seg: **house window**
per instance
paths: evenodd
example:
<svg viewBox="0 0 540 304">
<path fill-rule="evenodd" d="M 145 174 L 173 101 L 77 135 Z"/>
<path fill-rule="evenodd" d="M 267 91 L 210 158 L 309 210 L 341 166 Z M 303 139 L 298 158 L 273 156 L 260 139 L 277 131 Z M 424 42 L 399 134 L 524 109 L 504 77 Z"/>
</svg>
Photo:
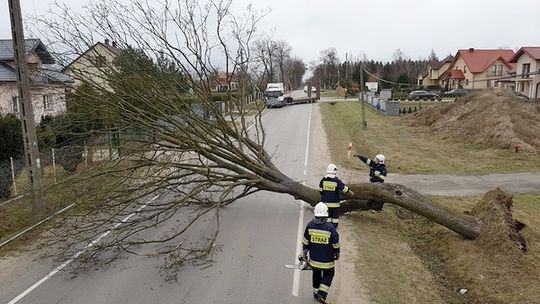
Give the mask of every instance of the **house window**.
<svg viewBox="0 0 540 304">
<path fill-rule="evenodd" d="M 497 72 L 497 65 L 492 65 L 491 74 L 491 76 L 496 76 Z"/>
<path fill-rule="evenodd" d="M 51 95 L 47 94 L 46 94 L 42 96 L 43 102 L 43 107 L 45 111 L 51 111 L 53 110 L 52 101 Z"/>
<path fill-rule="evenodd" d="M 487 80 L 487 86 L 488 88 L 492 86 L 491 81 L 492 80 Z"/>
<path fill-rule="evenodd" d="M 503 69 L 503 65 L 498 65 L 497 76 L 502 76 Z"/>
<path fill-rule="evenodd" d="M 429 77 L 432 78 L 433 71 L 430 67 L 429 72 Z"/>
<path fill-rule="evenodd" d="M 104 67 L 105 66 L 107 62 L 105 57 L 103 56 L 99 55 L 95 57 L 94 62 L 95 67 L 100 68 Z"/>
<path fill-rule="evenodd" d="M 463 71 L 464 75 L 465 74 L 467 73 L 467 69 L 466 66 L 464 66 Z"/>
<path fill-rule="evenodd" d="M 528 62 L 527 64 L 523 64 L 522 67 L 522 78 L 529 78 L 530 69 L 530 65 Z"/>
<path fill-rule="evenodd" d="M 11 105 L 12 113 L 19 113 L 19 100 L 18 96 L 13 96 L 11 100 Z"/>
<path fill-rule="evenodd" d="M 465 85 L 468 86 L 469 84 L 469 79 L 466 79 L 465 81 Z"/>
</svg>

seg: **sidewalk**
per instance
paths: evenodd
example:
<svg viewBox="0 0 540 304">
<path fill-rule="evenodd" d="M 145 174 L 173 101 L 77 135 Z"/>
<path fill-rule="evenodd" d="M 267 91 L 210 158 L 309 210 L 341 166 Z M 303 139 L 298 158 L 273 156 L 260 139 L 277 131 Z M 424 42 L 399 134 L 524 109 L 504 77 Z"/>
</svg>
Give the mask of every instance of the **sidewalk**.
<svg viewBox="0 0 540 304">
<path fill-rule="evenodd" d="M 450 175 L 427 175 L 423 174 L 413 175 L 388 174 L 387 183 L 396 183 L 405 185 L 414 189 L 425 195 L 457 196 L 461 197 L 479 195 L 483 194 L 498 187 L 506 192 L 513 193 L 540 193 L 540 172 L 526 172 L 522 173 L 497 174 L 460 176 Z M 367 174 L 362 172 L 365 176 L 367 182 Z"/>
</svg>

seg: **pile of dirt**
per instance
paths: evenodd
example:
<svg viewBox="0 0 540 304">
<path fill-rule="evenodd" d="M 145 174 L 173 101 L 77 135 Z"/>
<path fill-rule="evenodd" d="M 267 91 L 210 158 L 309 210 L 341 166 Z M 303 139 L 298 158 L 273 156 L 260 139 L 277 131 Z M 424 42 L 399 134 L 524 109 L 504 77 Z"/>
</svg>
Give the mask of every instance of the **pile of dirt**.
<svg viewBox="0 0 540 304">
<path fill-rule="evenodd" d="M 501 148 L 509 148 L 513 149 L 515 145 L 519 145 L 521 149 L 533 152 L 540 151 L 540 103 L 531 101 L 527 102 L 517 98 L 511 91 L 501 90 L 486 90 L 471 94 L 457 99 L 455 103 L 427 108 L 416 113 L 407 120 L 413 125 L 427 125 L 434 131 L 447 132 L 468 142 L 484 144 Z"/>
<path fill-rule="evenodd" d="M 514 219 L 512 213 L 512 197 L 508 195 L 498 188 L 495 190 L 488 192 L 478 204 L 474 207 L 470 213 L 471 215 L 480 219 L 484 225 L 484 229 L 478 241 L 481 243 L 483 248 L 488 249 L 496 248 L 510 254 L 510 252 L 527 252 L 526 242 L 520 234 L 520 230 L 526 225 Z"/>
</svg>

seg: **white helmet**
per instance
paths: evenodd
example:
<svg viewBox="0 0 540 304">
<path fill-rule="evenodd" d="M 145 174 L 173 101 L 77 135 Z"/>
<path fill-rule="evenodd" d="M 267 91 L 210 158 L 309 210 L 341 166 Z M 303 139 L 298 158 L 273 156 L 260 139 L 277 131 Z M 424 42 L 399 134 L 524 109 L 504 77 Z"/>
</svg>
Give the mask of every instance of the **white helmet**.
<svg viewBox="0 0 540 304">
<path fill-rule="evenodd" d="M 327 166 L 326 173 L 329 174 L 336 174 L 337 172 L 337 166 L 334 164 L 330 164 Z"/>
<path fill-rule="evenodd" d="M 374 158 L 378 159 L 380 164 L 384 164 L 385 162 L 385 156 L 383 154 L 379 154 Z"/>
<path fill-rule="evenodd" d="M 326 204 L 322 202 L 319 202 L 314 208 L 314 216 L 317 217 L 328 217 L 328 208 Z"/>
</svg>

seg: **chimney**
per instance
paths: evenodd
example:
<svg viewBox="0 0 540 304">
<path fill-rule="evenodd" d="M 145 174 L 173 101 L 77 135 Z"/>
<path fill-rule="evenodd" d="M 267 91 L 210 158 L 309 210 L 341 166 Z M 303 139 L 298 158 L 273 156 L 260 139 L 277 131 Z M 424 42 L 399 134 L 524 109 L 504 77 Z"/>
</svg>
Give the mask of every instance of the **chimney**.
<svg viewBox="0 0 540 304">
<path fill-rule="evenodd" d="M 469 48 L 469 52 L 474 52 L 474 48 Z"/>
<path fill-rule="evenodd" d="M 112 42 L 112 46 L 116 48 L 117 47 L 117 43 L 118 42 L 114 41 Z"/>
<path fill-rule="evenodd" d="M 105 40 L 104 39 L 105 45 L 109 46 L 109 39 L 107 38 Z"/>
</svg>

